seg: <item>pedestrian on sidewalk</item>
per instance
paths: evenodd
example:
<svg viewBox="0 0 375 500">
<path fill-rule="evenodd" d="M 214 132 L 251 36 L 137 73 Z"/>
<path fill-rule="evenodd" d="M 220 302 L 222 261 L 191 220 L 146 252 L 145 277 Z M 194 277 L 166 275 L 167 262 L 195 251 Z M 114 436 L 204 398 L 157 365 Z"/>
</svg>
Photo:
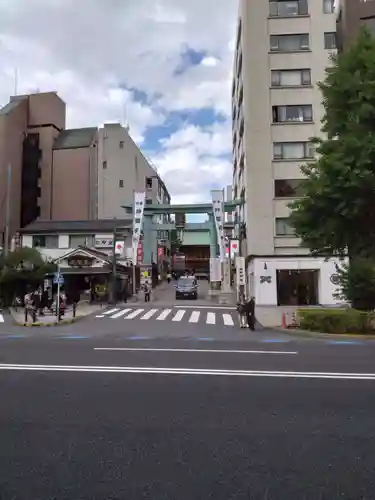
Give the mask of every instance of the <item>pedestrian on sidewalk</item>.
<svg viewBox="0 0 375 500">
<path fill-rule="evenodd" d="M 243 294 L 241 294 L 237 303 L 237 310 L 239 319 L 240 327 L 241 328 L 246 328 L 246 302 L 245 298 Z"/>
<path fill-rule="evenodd" d="M 151 290 L 148 284 L 146 283 L 144 286 L 144 298 L 145 302 L 150 302 Z"/>
<path fill-rule="evenodd" d="M 255 298 L 251 297 L 249 301 L 246 304 L 245 308 L 248 327 L 253 331 L 255 330 Z"/>
<path fill-rule="evenodd" d="M 170 272 L 168 272 L 167 275 L 167 279 L 168 285 L 171 281 L 171 279 L 172 277 Z"/>
</svg>

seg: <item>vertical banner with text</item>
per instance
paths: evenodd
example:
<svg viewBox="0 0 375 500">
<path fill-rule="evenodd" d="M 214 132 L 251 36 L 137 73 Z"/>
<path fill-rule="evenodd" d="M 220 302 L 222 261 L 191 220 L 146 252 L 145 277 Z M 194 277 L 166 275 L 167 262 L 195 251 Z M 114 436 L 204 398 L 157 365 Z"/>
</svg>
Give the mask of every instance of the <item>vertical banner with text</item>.
<svg viewBox="0 0 375 500">
<path fill-rule="evenodd" d="M 134 192 L 133 215 L 133 219 L 132 242 L 132 257 L 133 265 L 137 265 L 138 255 L 138 251 L 141 234 L 142 229 L 144 209 L 145 203 L 145 192 Z"/>
<path fill-rule="evenodd" d="M 221 262 L 224 262 L 225 252 L 224 229 L 224 190 L 212 190 L 211 193 L 212 201 L 213 215 L 215 223 L 217 238 L 219 246 L 220 258 Z"/>
</svg>

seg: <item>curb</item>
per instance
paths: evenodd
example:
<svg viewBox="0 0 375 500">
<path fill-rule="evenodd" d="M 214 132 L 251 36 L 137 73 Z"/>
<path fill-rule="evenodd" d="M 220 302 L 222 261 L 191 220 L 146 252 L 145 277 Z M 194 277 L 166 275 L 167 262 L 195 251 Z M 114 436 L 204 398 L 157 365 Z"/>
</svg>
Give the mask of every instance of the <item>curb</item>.
<svg viewBox="0 0 375 500">
<path fill-rule="evenodd" d="M 42 323 L 43 322 L 28 323 L 15 321 L 16 326 L 27 327 L 52 327 L 64 325 L 69 325 L 74 323 L 86 316 L 81 316 L 83 317 L 79 317 L 62 320 L 60 322 Z"/>
<path fill-rule="evenodd" d="M 295 329 L 291 329 L 278 327 L 264 327 L 265 330 L 275 331 L 293 336 L 294 337 L 322 338 L 329 339 L 343 339 L 348 338 L 364 340 L 375 340 L 375 335 L 357 334 L 353 333 L 343 334 L 335 334 L 319 332 L 314 332 L 306 330 Z"/>
</svg>

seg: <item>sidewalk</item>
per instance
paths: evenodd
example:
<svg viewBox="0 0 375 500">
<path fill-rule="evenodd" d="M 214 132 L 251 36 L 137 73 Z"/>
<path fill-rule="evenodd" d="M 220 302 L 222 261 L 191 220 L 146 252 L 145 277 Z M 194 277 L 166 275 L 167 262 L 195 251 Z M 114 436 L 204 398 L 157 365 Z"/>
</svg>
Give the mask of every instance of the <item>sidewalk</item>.
<svg viewBox="0 0 375 500">
<path fill-rule="evenodd" d="M 28 319 L 25 323 L 25 315 L 24 308 L 10 308 L 10 313 L 18 326 L 40 326 L 45 327 L 73 323 L 78 320 L 107 307 L 107 304 L 92 304 L 84 303 L 77 306 L 75 318 L 73 315 L 73 311 L 71 307 L 69 307 L 59 323 L 55 314 L 48 313 L 44 316 L 37 315 L 36 323 L 32 321 L 32 315 L 28 313 Z"/>
</svg>

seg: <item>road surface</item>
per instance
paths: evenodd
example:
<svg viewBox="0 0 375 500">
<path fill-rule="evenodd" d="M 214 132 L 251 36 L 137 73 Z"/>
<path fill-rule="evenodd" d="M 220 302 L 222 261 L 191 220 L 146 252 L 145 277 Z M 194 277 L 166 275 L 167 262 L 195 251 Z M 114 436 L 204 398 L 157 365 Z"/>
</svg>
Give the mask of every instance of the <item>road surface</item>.
<svg viewBox="0 0 375 500">
<path fill-rule="evenodd" d="M 93 318 L 64 328 L 20 329 L 4 323 L 0 327 L 0 498 L 22 500 L 69 499 L 216 499 L 357 499 L 373 498 L 375 457 L 374 412 L 375 371 L 374 366 L 375 343 L 358 341 L 301 340 L 289 335 L 263 330 L 254 333 L 225 325 L 136 319 Z"/>
</svg>

